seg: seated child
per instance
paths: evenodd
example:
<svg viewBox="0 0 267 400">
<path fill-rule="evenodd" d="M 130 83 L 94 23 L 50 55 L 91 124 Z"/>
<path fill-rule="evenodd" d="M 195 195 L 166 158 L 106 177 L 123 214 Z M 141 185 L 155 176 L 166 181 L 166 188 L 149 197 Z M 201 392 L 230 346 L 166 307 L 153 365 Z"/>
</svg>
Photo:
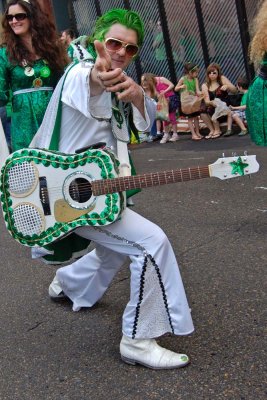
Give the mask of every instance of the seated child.
<svg viewBox="0 0 267 400">
<path fill-rule="evenodd" d="M 229 106 L 229 107 L 232 111 L 232 118 L 235 123 L 240 127 L 241 131 L 238 135 L 239 136 L 243 136 L 247 134 L 248 132 L 245 124 L 246 122 L 246 101 L 249 84 L 249 83 L 246 77 L 240 77 L 237 82 L 237 87 L 239 91 L 239 92 L 243 93 L 240 106 Z"/>
</svg>

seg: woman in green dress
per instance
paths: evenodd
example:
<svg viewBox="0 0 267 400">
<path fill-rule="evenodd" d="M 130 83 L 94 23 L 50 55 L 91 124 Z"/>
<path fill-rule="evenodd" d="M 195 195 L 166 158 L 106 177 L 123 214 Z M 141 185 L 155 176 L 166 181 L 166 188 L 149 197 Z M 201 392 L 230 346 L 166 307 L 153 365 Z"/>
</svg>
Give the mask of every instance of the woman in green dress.
<svg viewBox="0 0 267 400">
<path fill-rule="evenodd" d="M 254 22 L 254 33 L 250 47 L 250 59 L 254 64 L 257 69 L 257 75 L 249 88 L 248 92 L 246 110 L 246 115 L 248 126 L 248 130 L 251 136 L 251 140 L 256 144 L 262 146 L 267 146 L 267 0 L 265 0 L 259 10 Z"/>
<path fill-rule="evenodd" d="M 10 90 L 12 94 L 11 139 L 12 151 L 28 146 L 41 123 L 53 90 L 69 61 L 62 43 L 58 38 L 54 24 L 50 21 L 48 16 L 40 7 L 37 0 L 10 0 L 2 20 L 2 46 L 0 50 L 0 107 L 8 103 Z"/>
</svg>

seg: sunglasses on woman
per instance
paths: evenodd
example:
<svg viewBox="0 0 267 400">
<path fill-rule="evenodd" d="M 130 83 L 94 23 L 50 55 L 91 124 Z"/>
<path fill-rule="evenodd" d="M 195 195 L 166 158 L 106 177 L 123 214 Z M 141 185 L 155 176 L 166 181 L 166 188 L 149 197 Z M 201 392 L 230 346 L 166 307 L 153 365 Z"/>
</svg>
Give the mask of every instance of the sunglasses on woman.
<svg viewBox="0 0 267 400">
<path fill-rule="evenodd" d="M 209 74 L 217 75 L 219 73 L 216 71 L 211 71 L 207 74 L 211 75 Z"/>
<path fill-rule="evenodd" d="M 24 20 L 29 16 L 25 13 L 18 13 L 13 15 L 12 14 L 8 14 L 6 15 L 6 19 L 8 22 L 12 22 L 15 17 L 16 21 L 22 21 Z"/>
<path fill-rule="evenodd" d="M 112 38 L 107 38 L 104 43 L 105 43 L 105 47 L 107 51 L 112 52 L 117 52 L 121 50 L 121 48 L 125 48 L 126 54 L 131 57 L 133 57 L 137 54 L 139 49 L 138 45 L 127 43 L 122 41 L 118 39 Z"/>
</svg>

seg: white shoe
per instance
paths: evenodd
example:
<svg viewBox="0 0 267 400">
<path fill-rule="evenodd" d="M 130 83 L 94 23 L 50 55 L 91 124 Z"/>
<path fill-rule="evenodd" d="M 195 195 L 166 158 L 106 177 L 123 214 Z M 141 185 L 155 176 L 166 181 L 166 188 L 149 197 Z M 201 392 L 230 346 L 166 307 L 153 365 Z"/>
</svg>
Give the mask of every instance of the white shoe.
<svg viewBox="0 0 267 400">
<path fill-rule="evenodd" d="M 164 133 L 164 134 L 161 140 L 160 141 L 161 144 L 167 143 L 169 141 L 170 137 L 169 133 Z"/>
<path fill-rule="evenodd" d="M 147 138 L 146 142 L 148 142 L 149 143 L 154 141 L 154 137 L 151 135 L 150 134 Z"/>
<path fill-rule="evenodd" d="M 128 197 L 126 204 L 127 202 L 127 206 L 134 206 L 134 203 L 131 197 L 129 199 Z"/>
<path fill-rule="evenodd" d="M 177 133 L 173 133 L 172 137 L 168 140 L 171 142 L 175 142 L 180 139 L 179 138 L 179 137 Z"/>
<path fill-rule="evenodd" d="M 57 301 L 55 300 L 60 300 L 68 297 L 64 294 L 64 293 L 62 288 L 57 278 L 57 276 L 55 276 L 49 287 L 48 292 L 51 299 Z"/>
<path fill-rule="evenodd" d="M 120 352 L 122 360 L 126 363 L 133 365 L 140 364 L 146 367 L 153 369 L 171 369 L 183 367 L 189 363 L 189 359 L 187 355 L 183 354 L 179 354 L 166 349 L 161 347 L 156 343 L 155 339 L 132 339 L 124 335 L 123 336 L 120 345 Z"/>
</svg>

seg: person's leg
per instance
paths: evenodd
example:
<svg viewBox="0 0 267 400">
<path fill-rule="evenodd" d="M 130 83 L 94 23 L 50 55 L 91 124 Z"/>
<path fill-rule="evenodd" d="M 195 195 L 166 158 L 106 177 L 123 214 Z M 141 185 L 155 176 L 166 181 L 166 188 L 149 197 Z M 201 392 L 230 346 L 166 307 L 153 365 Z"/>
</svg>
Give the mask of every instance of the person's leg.
<svg viewBox="0 0 267 400">
<path fill-rule="evenodd" d="M 81 307 L 92 307 L 103 295 L 107 289 L 110 283 L 122 265 L 127 260 L 127 256 L 119 253 L 117 253 L 98 244 L 96 244 L 96 248 L 70 265 L 58 269 L 56 275 L 57 287 L 61 288 L 65 295 L 71 299 L 73 303 L 73 311 L 79 311 Z M 49 295 L 54 288 L 53 281 L 49 288 Z M 52 296 L 52 298 L 57 298 Z"/>
<path fill-rule="evenodd" d="M 198 128 L 198 133 L 197 133 L 195 125 L 195 117 L 189 117 L 188 120 L 188 125 L 190 129 L 192 136 L 192 140 L 196 141 L 201 139 L 203 137 L 200 137 L 199 130 L 199 125 Z"/>
<path fill-rule="evenodd" d="M 165 234 L 159 227 L 128 208 L 126 208 L 121 219 L 105 227 L 83 227 L 75 229 L 76 233 L 96 243 L 96 249 L 85 255 L 70 265 L 58 269 L 56 274 L 64 292 L 73 302 L 75 307 L 91 307 L 104 293 L 115 274 L 129 256 L 131 260 L 131 274 L 132 278 L 131 299 L 125 311 L 124 333 L 128 335 L 133 334 L 133 323 L 136 313 L 136 307 L 141 289 L 140 280 L 142 272 L 150 274 L 150 279 L 157 279 L 154 283 L 161 281 L 168 299 L 170 314 L 171 326 L 168 319 L 166 326 L 156 328 L 165 330 L 167 325 L 166 333 L 172 326 L 175 334 L 187 334 L 191 323 L 190 315 L 176 259 L 171 246 Z M 156 293 L 150 289 L 147 295 L 153 298 L 161 293 L 161 287 L 157 287 Z M 160 305 L 157 301 L 150 311 L 156 312 Z M 140 319 L 141 332 L 147 329 Z M 148 255 L 154 259 L 154 264 L 147 259 Z M 147 263 L 146 270 L 144 264 L 145 258 Z M 134 309 L 131 304 L 135 304 Z"/>
<path fill-rule="evenodd" d="M 210 117 L 207 113 L 201 113 L 201 115 L 200 115 L 202 120 L 208 128 L 209 129 L 209 133 L 206 137 L 207 139 L 211 138 L 214 133 L 214 126 Z"/>
<path fill-rule="evenodd" d="M 220 124 L 218 120 L 214 120 L 216 121 L 213 121 L 214 128 L 214 132 L 211 138 L 217 138 L 221 136 L 221 133 Z"/>
<path fill-rule="evenodd" d="M 226 134 L 225 132 L 223 136 L 226 137 L 234 135 L 234 131 L 232 129 L 232 123 L 233 119 L 232 117 L 232 113 L 230 110 L 227 115 L 227 129 Z"/>
<path fill-rule="evenodd" d="M 240 128 L 242 129 L 241 130 L 238 134 L 238 136 L 244 136 L 248 134 L 249 133 L 246 124 L 245 126 L 246 121 L 244 117 L 244 119 L 240 116 L 240 118 L 238 115 L 238 117 L 242 123 L 245 129 Z M 245 118 L 246 117 L 245 114 L 245 113 L 243 114 Z"/>
<path fill-rule="evenodd" d="M 162 135 L 161 128 L 162 130 L 162 121 L 158 120 L 156 120 L 156 124 L 157 134 L 158 136 Z"/>
<path fill-rule="evenodd" d="M 157 345 L 154 340 L 148 340 L 169 332 L 178 335 L 186 335 L 191 333 L 194 329 L 188 304 L 176 259 L 169 241 L 161 229 L 157 226 L 131 210 L 126 208 L 121 219 L 112 224 L 105 227 L 84 227 L 76 229 L 76 233 L 88 238 L 101 245 L 96 252 L 88 254 L 69 266 L 61 268 L 57 271 L 57 277 L 65 294 L 71 298 L 77 308 L 81 306 L 89 306 L 97 301 L 105 291 L 111 280 L 126 256 L 130 257 L 131 282 L 130 299 L 125 309 L 123 317 L 123 338 L 121 344 L 121 355 L 125 362 L 138 363 L 154 368 L 173 368 L 188 364 L 188 358 L 184 356 L 168 352 Z"/>
<path fill-rule="evenodd" d="M 166 143 L 170 140 L 169 127 L 169 121 L 163 121 L 163 131 L 164 133 L 162 138 L 160 142 L 161 144 L 165 144 Z"/>
<path fill-rule="evenodd" d="M 230 110 L 227 115 L 227 128 L 230 132 L 232 129 L 232 114 Z"/>
<path fill-rule="evenodd" d="M 154 120 L 154 121 L 151 128 L 150 135 L 152 139 L 153 140 L 157 138 L 157 131 L 156 120 Z"/>
<path fill-rule="evenodd" d="M 241 131 L 247 131 L 247 129 L 243 121 L 238 115 L 238 113 L 237 115 L 236 113 L 232 115 L 233 121 L 240 127 Z"/>
<path fill-rule="evenodd" d="M 140 253 L 130 255 L 131 262 L 130 266 L 131 272 L 131 297 L 125 309 L 123 317 L 123 333 L 127 336 L 137 339 L 158 337 L 169 332 L 178 335 L 185 335 L 192 332 L 193 327 L 190 313 L 176 259 L 172 248 L 168 239 L 162 230 L 157 226 L 146 220 L 142 224 L 142 228 L 145 227 L 145 235 L 138 243 Z"/>
<path fill-rule="evenodd" d="M 199 136 L 197 137 L 201 139 L 204 137 L 200 134 L 200 130 L 199 117 L 197 116 L 195 116 L 193 121 L 195 129 L 196 135 Z"/>
<path fill-rule="evenodd" d="M 193 122 L 193 118 L 189 117 L 188 118 L 188 125 L 192 136 L 192 140 L 198 140 L 198 138 L 195 132 L 195 130 Z"/>
<path fill-rule="evenodd" d="M 176 112 L 170 112 L 169 115 L 172 128 L 173 132 L 172 137 L 168 140 L 171 142 L 175 142 L 180 139 L 179 138 L 177 131 L 177 127 Z"/>
</svg>

